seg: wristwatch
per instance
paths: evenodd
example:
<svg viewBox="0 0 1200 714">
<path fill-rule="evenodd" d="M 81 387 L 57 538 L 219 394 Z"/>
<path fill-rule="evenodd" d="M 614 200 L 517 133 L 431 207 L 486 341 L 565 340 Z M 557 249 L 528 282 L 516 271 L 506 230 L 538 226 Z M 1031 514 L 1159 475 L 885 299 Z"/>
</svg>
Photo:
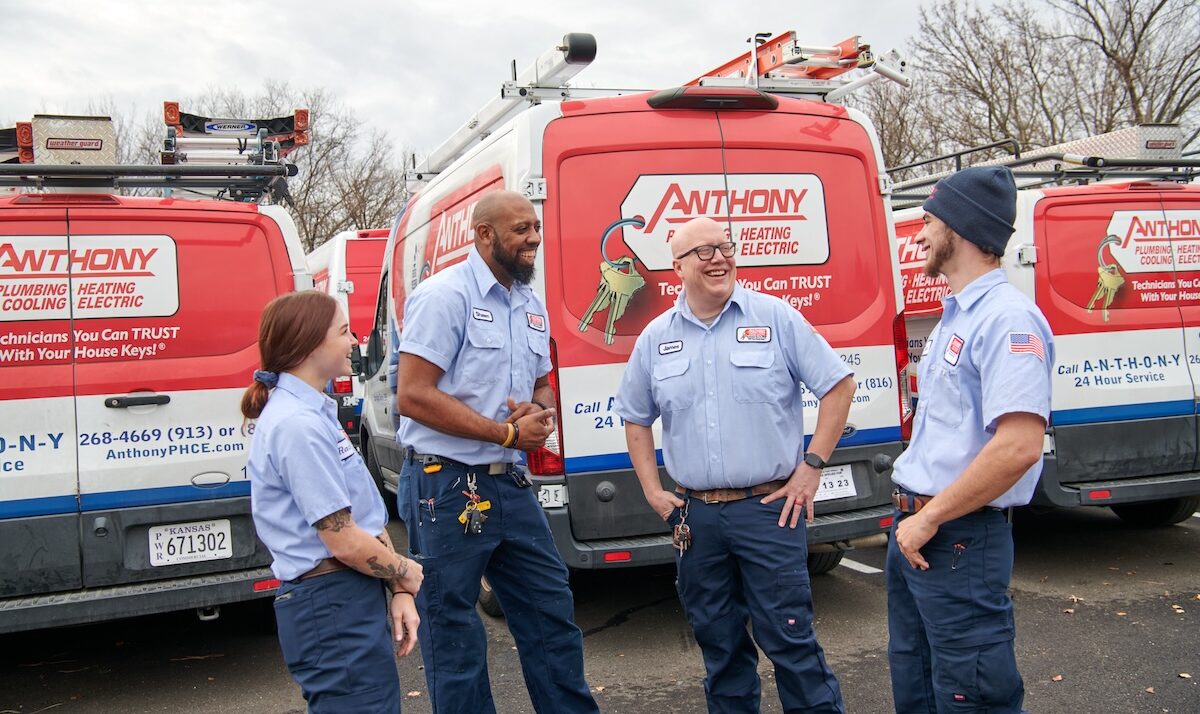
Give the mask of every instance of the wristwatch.
<svg viewBox="0 0 1200 714">
<path fill-rule="evenodd" d="M 812 452 L 807 452 L 804 457 L 803 461 L 808 465 L 818 470 L 823 469 L 826 465 L 826 461 L 816 454 Z"/>
</svg>

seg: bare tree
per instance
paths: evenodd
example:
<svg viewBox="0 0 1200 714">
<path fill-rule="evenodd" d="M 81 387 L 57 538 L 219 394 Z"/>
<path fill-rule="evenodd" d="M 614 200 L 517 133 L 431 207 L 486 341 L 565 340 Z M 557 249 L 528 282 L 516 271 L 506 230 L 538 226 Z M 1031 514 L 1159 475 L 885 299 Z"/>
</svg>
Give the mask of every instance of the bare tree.
<svg viewBox="0 0 1200 714">
<path fill-rule="evenodd" d="M 865 96 L 861 105 L 879 124 L 888 165 L 1012 136 L 1026 147 L 1044 146 L 1114 130 L 1139 123 L 1178 122 L 1185 128 L 1188 144 L 1196 142 L 1200 128 L 1200 4 L 1192 0 L 1050 0 L 984 5 L 946 0 L 935 0 L 921 9 L 919 31 L 910 48 L 911 64 L 920 90 L 906 98 L 894 87 L 882 86 Z M 898 121 L 906 125 L 898 129 L 888 125 Z"/>
</svg>

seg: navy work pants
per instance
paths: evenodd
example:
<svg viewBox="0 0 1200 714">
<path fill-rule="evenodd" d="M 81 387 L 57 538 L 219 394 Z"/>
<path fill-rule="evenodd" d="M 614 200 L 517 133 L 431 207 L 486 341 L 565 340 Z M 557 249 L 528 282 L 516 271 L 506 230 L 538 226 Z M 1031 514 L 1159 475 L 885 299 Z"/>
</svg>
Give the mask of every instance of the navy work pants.
<svg viewBox="0 0 1200 714">
<path fill-rule="evenodd" d="M 283 582 L 274 602 L 279 640 L 286 665 L 300 687 L 311 714 L 340 714 L 346 712 L 370 714 L 397 714 L 401 708 L 400 686 L 383 581 L 351 570 L 342 570 L 304 580 Z"/>
<path fill-rule="evenodd" d="M 889 540 L 886 569 L 889 633 L 888 653 L 896 712 L 905 713 L 976 712 L 1001 713 L 1020 712 L 1025 690 L 1015 662 L 1013 608 L 1008 592 L 1013 562 L 1012 528 L 1003 512 L 987 509 L 945 523 L 920 551 L 930 567 L 925 571 L 911 567 L 896 545 L 894 524 Z M 896 512 L 896 525 L 905 516 Z"/>
<path fill-rule="evenodd" d="M 574 605 L 566 568 L 555 547 L 545 516 L 532 488 L 518 486 L 509 474 L 488 475 L 486 467 L 476 471 L 477 494 L 491 505 L 481 534 L 467 534 L 458 519 L 465 507 L 469 468 L 446 463 L 438 473 L 426 474 L 422 465 L 406 458 L 401 478 L 414 501 L 399 510 L 408 513 L 407 525 L 411 549 L 424 568 L 424 582 L 416 600 L 421 620 L 419 636 L 432 708 L 436 714 L 479 714 L 495 712 L 487 671 L 486 634 L 475 607 L 482 575 L 486 575 L 499 601 L 516 644 L 531 702 L 538 713 L 599 712 L 583 675 L 582 633 L 574 622 Z"/>
<path fill-rule="evenodd" d="M 703 655 L 706 670 L 705 687 L 709 713 L 759 712 L 761 694 L 755 642 L 773 662 L 780 700 L 785 712 L 843 712 L 840 685 L 826 662 L 812 627 L 812 599 L 807 565 L 807 544 L 803 518 L 797 529 L 777 525 L 783 502 L 762 505 L 759 495 L 730 503 L 708 504 L 690 497 L 686 521 L 692 532 L 691 547 L 676 557 L 680 598 Z M 671 525 L 679 523 L 680 513 L 678 508 L 667 519 Z M 753 626 L 753 642 L 747 630 L 748 621 Z"/>
</svg>

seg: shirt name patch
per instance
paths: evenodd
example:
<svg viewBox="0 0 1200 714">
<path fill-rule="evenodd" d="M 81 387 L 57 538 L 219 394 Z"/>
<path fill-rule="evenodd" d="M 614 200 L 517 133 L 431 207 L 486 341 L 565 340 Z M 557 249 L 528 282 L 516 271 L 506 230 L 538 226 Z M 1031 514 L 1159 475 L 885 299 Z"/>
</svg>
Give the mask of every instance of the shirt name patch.
<svg viewBox="0 0 1200 714">
<path fill-rule="evenodd" d="M 1045 361 L 1044 346 L 1039 337 L 1031 333 L 1015 332 L 1009 334 L 1009 339 L 1010 353 L 1017 354 L 1032 354 L 1040 360 Z"/>
<path fill-rule="evenodd" d="M 491 312 L 482 308 L 472 307 L 472 315 L 473 319 L 482 321 L 493 322 L 493 317 Z"/>
<path fill-rule="evenodd" d="M 951 338 L 944 354 L 944 358 L 946 362 L 953 366 L 958 363 L 962 348 L 964 345 L 964 340 L 956 334 L 953 334 Z"/>
<path fill-rule="evenodd" d="M 350 459 L 355 453 L 355 449 L 347 437 L 343 434 L 342 438 L 338 443 L 338 455 L 340 460 L 343 461 Z"/>
<path fill-rule="evenodd" d="M 545 317 L 541 315 L 531 313 L 527 313 L 528 326 L 536 331 L 546 332 Z"/>
<path fill-rule="evenodd" d="M 768 326 L 750 326 L 737 328 L 736 339 L 738 343 L 765 343 L 771 341 L 771 328 Z"/>
<path fill-rule="evenodd" d="M 660 355 L 667 355 L 682 351 L 683 345 L 682 340 L 672 341 L 673 342 L 660 343 L 658 347 L 658 351 Z"/>
</svg>

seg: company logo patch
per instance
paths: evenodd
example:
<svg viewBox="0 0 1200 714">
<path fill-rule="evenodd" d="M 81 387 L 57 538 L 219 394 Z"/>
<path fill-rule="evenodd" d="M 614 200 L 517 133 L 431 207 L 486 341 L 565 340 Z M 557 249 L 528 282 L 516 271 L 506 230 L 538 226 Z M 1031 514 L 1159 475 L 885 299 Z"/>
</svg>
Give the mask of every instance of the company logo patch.
<svg viewBox="0 0 1200 714">
<path fill-rule="evenodd" d="M 354 447 L 344 433 L 343 434 L 341 439 L 338 443 L 338 456 L 341 461 L 345 461 L 349 459 L 354 455 L 355 451 Z"/>
<path fill-rule="evenodd" d="M 771 328 L 768 326 L 749 326 L 737 328 L 736 339 L 738 343 L 765 343 L 771 341 Z"/>
<path fill-rule="evenodd" d="M 546 331 L 545 318 L 543 315 L 527 313 L 528 326 L 533 329 L 539 331 L 544 332 Z"/>
<path fill-rule="evenodd" d="M 944 354 L 944 358 L 946 362 L 953 366 L 957 364 L 959 360 L 964 341 L 959 335 L 953 334 L 951 338 Z"/>
<path fill-rule="evenodd" d="M 676 353 L 681 351 L 684 343 L 680 340 L 670 342 L 660 343 L 658 347 L 658 351 L 660 355 L 666 355 Z"/>
<path fill-rule="evenodd" d="M 472 310 L 472 319 L 489 322 L 494 322 L 493 317 L 491 312 L 483 308 L 473 307 Z"/>
</svg>

